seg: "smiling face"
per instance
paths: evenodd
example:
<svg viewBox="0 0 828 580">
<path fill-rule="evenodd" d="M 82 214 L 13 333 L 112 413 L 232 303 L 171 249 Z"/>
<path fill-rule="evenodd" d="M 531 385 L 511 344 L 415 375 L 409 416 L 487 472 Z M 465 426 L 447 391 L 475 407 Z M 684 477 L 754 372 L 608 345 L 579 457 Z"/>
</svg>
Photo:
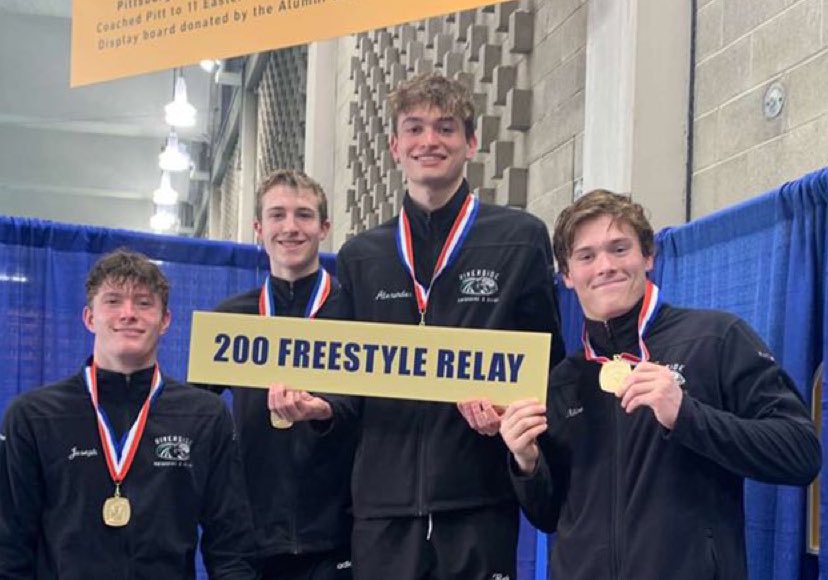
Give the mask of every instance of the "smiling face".
<svg viewBox="0 0 828 580">
<path fill-rule="evenodd" d="M 282 184 L 274 186 L 265 192 L 261 199 L 261 219 L 254 222 L 254 228 L 258 238 L 262 242 L 269 257 L 271 273 L 275 276 L 285 280 L 292 281 L 311 274 L 319 268 L 319 243 L 325 239 L 330 228 L 330 222 L 321 218 L 319 210 L 319 200 L 312 189 L 300 187 L 296 188 Z"/>
<path fill-rule="evenodd" d="M 96 365 L 104 369 L 128 374 L 155 364 L 159 340 L 169 327 L 171 315 L 162 302 L 161 297 L 144 286 L 127 280 L 120 284 L 114 283 L 112 279 L 105 279 L 83 311 L 83 320 L 87 329 L 95 335 L 93 353 Z"/>
<path fill-rule="evenodd" d="M 416 203 L 430 210 L 437 209 L 446 203 L 458 188 L 463 178 L 464 164 L 473 157 L 477 149 L 477 140 L 474 134 L 467 136 L 461 118 L 447 114 L 435 106 L 424 104 L 399 113 L 396 122 L 396 130 L 388 142 L 395 161 L 401 165 L 407 179 L 409 193 Z"/>
<path fill-rule="evenodd" d="M 575 290 L 586 317 L 593 320 L 605 321 L 628 312 L 643 297 L 646 287 L 646 273 L 653 268 L 653 257 L 644 255 L 636 232 L 627 222 L 615 220 L 609 215 L 601 215 L 578 224 L 573 240 L 571 253 L 567 261 L 567 271 L 563 276 L 567 287 Z"/>
</svg>

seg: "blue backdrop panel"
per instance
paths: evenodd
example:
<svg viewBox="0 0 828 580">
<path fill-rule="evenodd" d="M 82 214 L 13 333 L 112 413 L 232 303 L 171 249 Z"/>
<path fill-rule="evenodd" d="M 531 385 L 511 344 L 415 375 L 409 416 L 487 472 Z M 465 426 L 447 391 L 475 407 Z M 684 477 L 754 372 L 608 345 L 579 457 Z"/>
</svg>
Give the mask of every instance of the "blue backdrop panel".
<svg viewBox="0 0 828 580">
<path fill-rule="evenodd" d="M 192 310 L 213 308 L 221 299 L 260 284 L 268 268 L 266 255 L 256 246 L 166 237 L 130 232 L 70 226 L 35 220 L 0 217 L 0 311 L 7 327 L 0 335 L 0 361 L 7 371 L 0 377 L 0 414 L 17 393 L 76 372 L 91 349 L 91 336 L 83 329 L 80 317 L 85 300 L 83 286 L 87 271 L 101 254 L 123 246 L 145 253 L 159 263 L 172 283 L 171 302 L 173 325 L 162 341 L 160 360 L 165 372 L 184 379 Z M 743 317 L 757 330 L 795 380 L 806 400 L 810 401 L 809 382 L 818 362 L 828 354 L 825 337 L 828 332 L 828 268 L 826 262 L 826 206 L 828 202 L 828 170 L 821 170 L 746 203 L 658 235 L 659 252 L 652 278 L 663 288 L 665 299 L 676 305 L 726 309 Z M 800 489 L 746 483 L 746 522 L 751 580 L 794 580 L 804 576 L 803 494 Z M 546 577 L 545 538 L 534 539 L 531 533 L 521 536 L 519 562 L 521 580 Z M 579 350 L 582 313 L 574 295 L 559 283 L 559 298 L 565 343 L 569 353 Z M 822 546 L 819 569 L 828 570 L 828 533 L 825 510 L 820 515 Z M 323 264 L 333 273 L 333 255 L 323 255 Z M 828 395 L 820 402 L 825 410 Z M 822 492 L 828 484 L 822 476 Z"/>
<path fill-rule="evenodd" d="M 123 247 L 144 253 L 158 263 L 171 283 L 170 308 L 174 319 L 169 331 L 161 340 L 160 362 L 165 372 L 180 379 L 185 379 L 192 310 L 210 310 L 226 297 L 259 285 L 269 268 L 266 254 L 258 246 L 161 236 L 125 231 L 73 226 L 44 221 L 0 216 L 0 310 L 7 325 L 6 332 L 0 334 L 0 361 L 9 371 L 0 378 L 0 410 L 4 409 L 9 398 L 29 388 L 55 380 L 77 370 L 91 352 L 92 336 L 82 328 L 81 313 L 85 300 L 84 282 L 89 269 L 102 254 Z M 334 256 L 323 254 L 323 265 L 333 274 Z"/>
<path fill-rule="evenodd" d="M 0 216 L 0 315 L 7 326 L 0 334 L 0 365 L 6 370 L 0 377 L 0 416 L 11 398 L 24 391 L 56 380 L 78 371 L 92 349 L 92 335 L 83 328 L 81 314 L 85 301 L 84 282 L 89 269 L 102 254 L 123 247 L 142 252 L 157 262 L 171 282 L 170 307 L 173 319 L 170 329 L 162 339 L 159 362 L 165 373 L 182 380 L 186 378 L 190 327 L 193 310 L 210 310 L 226 297 L 259 285 L 269 268 L 266 254 L 258 246 L 179 238 L 99 228 L 71 226 L 44 221 Z M 333 273 L 334 257 L 326 253 L 322 263 Z M 207 577 L 199 566 L 199 578 Z"/>
<path fill-rule="evenodd" d="M 825 306 L 828 271 L 826 267 L 826 208 L 828 204 L 828 170 L 823 169 L 742 204 L 674 230 L 663 232 L 659 237 L 661 252 L 657 277 L 665 291 L 665 299 L 675 304 L 728 310 L 747 320 L 767 342 L 775 356 L 793 378 L 807 404 L 811 403 L 810 380 L 826 353 L 825 340 L 828 323 Z M 745 485 L 746 526 L 749 572 L 752 579 L 794 579 L 802 577 L 804 552 L 804 489 L 767 485 L 749 481 Z"/>
</svg>

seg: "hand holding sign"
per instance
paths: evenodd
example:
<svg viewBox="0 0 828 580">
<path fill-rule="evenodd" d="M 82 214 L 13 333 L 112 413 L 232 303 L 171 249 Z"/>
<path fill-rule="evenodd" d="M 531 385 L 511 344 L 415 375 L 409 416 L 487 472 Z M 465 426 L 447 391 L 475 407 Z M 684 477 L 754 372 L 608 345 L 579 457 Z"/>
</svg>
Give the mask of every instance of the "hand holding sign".
<svg viewBox="0 0 828 580">
<path fill-rule="evenodd" d="M 312 420 L 326 420 L 332 418 L 332 409 L 328 402 L 305 391 L 294 390 L 280 383 L 270 385 L 268 392 L 268 408 L 282 419 L 286 421 L 293 422 Z"/>
<path fill-rule="evenodd" d="M 457 403 L 457 408 L 468 423 L 470 427 L 482 435 L 493 436 L 497 434 L 500 428 L 501 420 L 501 415 L 504 411 L 504 407 L 496 407 L 488 400 L 472 400 Z"/>
<path fill-rule="evenodd" d="M 500 433 L 514 457 L 516 462 L 524 474 L 532 473 L 536 467 L 539 455 L 539 449 L 537 439 L 547 428 L 546 408 L 536 400 L 528 399 L 515 402 L 508 406 L 501 419 Z"/>
</svg>

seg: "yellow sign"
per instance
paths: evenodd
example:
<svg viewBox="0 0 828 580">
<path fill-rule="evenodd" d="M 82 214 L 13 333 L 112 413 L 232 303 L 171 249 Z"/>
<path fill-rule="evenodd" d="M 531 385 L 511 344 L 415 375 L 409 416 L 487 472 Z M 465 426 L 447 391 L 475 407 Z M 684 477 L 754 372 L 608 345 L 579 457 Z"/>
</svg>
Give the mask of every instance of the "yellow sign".
<svg viewBox="0 0 828 580">
<path fill-rule="evenodd" d="M 71 63 L 71 86 L 77 86 L 195 63 L 204 59 L 220 59 L 301 44 L 473 8 L 486 4 L 496 4 L 506 0 L 321 0 L 73 0 Z"/>
<path fill-rule="evenodd" d="M 188 382 L 264 388 L 278 381 L 297 389 L 328 393 L 451 402 L 485 398 L 501 406 L 522 398 L 545 399 L 551 338 L 549 334 L 323 320 L 216 313 L 194 312 L 191 336 Z"/>
</svg>

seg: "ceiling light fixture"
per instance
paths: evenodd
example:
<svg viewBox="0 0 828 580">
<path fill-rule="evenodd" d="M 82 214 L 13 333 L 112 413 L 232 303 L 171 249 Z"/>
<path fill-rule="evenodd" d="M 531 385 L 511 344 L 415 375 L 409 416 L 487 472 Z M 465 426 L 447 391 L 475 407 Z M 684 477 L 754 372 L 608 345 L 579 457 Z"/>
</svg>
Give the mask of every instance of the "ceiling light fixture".
<svg viewBox="0 0 828 580">
<path fill-rule="evenodd" d="M 221 61 L 215 60 L 210 59 L 200 60 L 199 64 L 202 69 L 203 70 L 208 73 L 212 73 L 219 65 Z"/>
<path fill-rule="evenodd" d="M 167 232 L 171 230 L 175 227 L 177 219 L 173 211 L 161 207 L 157 207 L 156 212 L 150 219 L 150 228 L 157 232 Z"/>
<path fill-rule="evenodd" d="M 162 172 L 160 185 L 153 193 L 153 202 L 158 205 L 173 205 L 177 203 L 179 195 L 177 191 L 171 186 L 171 181 L 169 172 L 166 171 Z"/>
<path fill-rule="evenodd" d="M 167 138 L 165 150 L 159 156 L 159 166 L 163 171 L 178 172 L 189 169 L 190 165 L 190 158 L 178 140 L 176 132 L 172 130 Z"/>
<path fill-rule="evenodd" d="M 174 100 L 165 106 L 165 120 L 168 125 L 175 127 L 193 127 L 196 123 L 196 108 L 188 102 L 186 82 L 183 76 L 179 75 L 175 78 L 174 93 Z"/>
</svg>

